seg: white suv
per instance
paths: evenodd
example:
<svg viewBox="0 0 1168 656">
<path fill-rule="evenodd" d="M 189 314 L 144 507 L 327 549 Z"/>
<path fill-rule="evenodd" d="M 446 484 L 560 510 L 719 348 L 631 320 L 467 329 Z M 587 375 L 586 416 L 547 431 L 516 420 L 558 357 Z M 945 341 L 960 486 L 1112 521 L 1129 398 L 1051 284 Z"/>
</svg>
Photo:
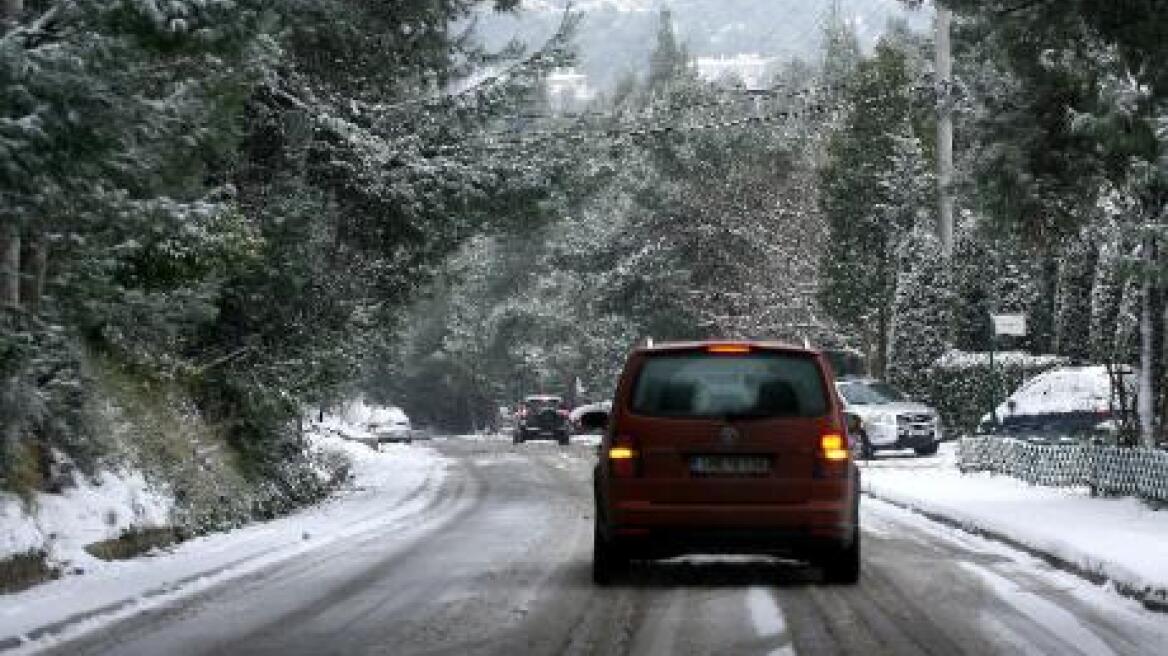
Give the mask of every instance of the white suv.
<svg viewBox="0 0 1168 656">
<path fill-rule="evenodd" d="M 906 399 L 901 393 L 886 383 L 875 379 L 854 378 L 841 380 L 836 383 L 846 413 L 859 419 L 859 432 L 856 436 L 862 458 L 871 458 L 877 450 L 912 449 L 920 456 L 934 455 L 942 438 L 941 425 L 937 411 L 926 405 Z"/>
</svg>

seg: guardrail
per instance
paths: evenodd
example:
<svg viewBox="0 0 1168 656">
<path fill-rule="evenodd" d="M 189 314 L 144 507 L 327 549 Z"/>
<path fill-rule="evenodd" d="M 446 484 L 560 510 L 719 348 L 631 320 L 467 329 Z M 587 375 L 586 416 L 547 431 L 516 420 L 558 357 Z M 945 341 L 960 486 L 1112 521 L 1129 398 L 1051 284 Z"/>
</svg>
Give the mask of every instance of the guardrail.
<svg viewBox="0 0 1168 656">
<path fill-rule="evenodd" d="M 1089 445 L 1060 445 L 1038 444 L 1007 437 L 966 437 L 959 442 L 957 464 L 962 472 L 989 472 L 1007 475 L 1035 485 L 1058 487 L 1086 487 L 1096 496 L 1133 496 L 1168 505 L 1168 451 L 1158 449 Z"/>
</svg>

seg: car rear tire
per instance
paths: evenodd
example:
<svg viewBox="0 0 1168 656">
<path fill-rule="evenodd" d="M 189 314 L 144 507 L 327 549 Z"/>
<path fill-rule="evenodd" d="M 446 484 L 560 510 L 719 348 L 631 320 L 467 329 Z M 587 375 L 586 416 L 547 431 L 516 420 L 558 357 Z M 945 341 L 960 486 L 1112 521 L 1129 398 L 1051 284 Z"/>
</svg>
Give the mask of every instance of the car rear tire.
<svg viewBox="0 0 1168 656">
<path fill-rule="evenodd" d="M 569 446 L 570 438 L 568 434 L 564 433 L 557 437 L 557 441 L 560 446 Z"/>
<path fill-rule="evenodd" d="M 938 452 L 939 444 L 938 442 L 933 442 L 933 443 L 925 447 L 915 449 L 915 453 L 919 456 L 930 456 L 934 455 Z"/>
<path fill-rule="evenodd" d="M 594 542 L 592 572 L 593 582 L 597 585 L 609 585 L 628 569 L 628 557 L 620 550 L 618 546 L 603 537 L 599 525 L 594 525 Z"/>
<path fill-rule="evenodd" d="M 860 572 L 860 532 L 858 526 L 850 545 L 839 549 L 835 551 L 821 563 L 825 583 L 839 585 L 850 585 L 858 583 Z"/>
</svg>

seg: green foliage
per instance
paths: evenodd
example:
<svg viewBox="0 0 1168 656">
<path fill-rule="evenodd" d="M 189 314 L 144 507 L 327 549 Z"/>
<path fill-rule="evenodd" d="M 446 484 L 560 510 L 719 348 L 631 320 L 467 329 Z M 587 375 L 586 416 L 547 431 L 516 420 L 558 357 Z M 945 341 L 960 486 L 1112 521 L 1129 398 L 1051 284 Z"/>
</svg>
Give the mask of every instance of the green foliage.
<svg viewBox="0 0 1168 656">
<path fill-rule="evenodd" d="M 1091 295 L 1093 279 L 1098 267 L 1098 247 L 1081 239 L 1066 245 L 1060 254 L 1054 310 L 1055 318 L 1054 352 L 1068 357 L 1075 361 L 1087 362 L 1092 355 L 1091 342 Z"/>
<path fill-rule="evenodd" d="M 890 382 L 912 395 L 922 395 L 927 389 L 926 373 L 935 360 L 947 350 L 949 342 L 948 333 L 950 327 L 951 285 L 942 255 L 939 240 L 929 231 L 917 228 L 907 236 L 898 251 L 897 282 L 892 312 L 891 333 L 887 377 Z"/>
<path fill-rule="evenodd" d="M 952 309 L 952 344 L 955 349 L 973 352 L 989 351 L 993 337 L 990 315 L 992 311 L 991 286 L 993 264 L 985 256 L 986 245 L 975 235 L 967 233 L 957 238 L 951 263 L 953 304 Z"/>
<path fill-rule="evenodd" d="M 77 343 L 59 326 L 47 325 L 16 310 L 8 309 L 0 314 L 0 420 L 3 440 L 0 444 L 0 475 L 3 489 L 40 490 L 46 480 L 49 450 L 56 449 L 69 456 L 85 471 L 92 471 L 109 441 L 94 426 L 95 405 Z"/>
<path fill-rule="evenodd" d="M 921 110 L 915 90 L 919 71 L 914 70 L 908 53 L 882 41 L 873 56 L 858 62 L 843 97 L 847 112 L 841 124 L 828 138 L 826 163 L 821 170 L 819 203 L 830 234 L 820 260 L 819 302 L 843 330 L 876 345 L 878 374 L 886 363 L 887 338 L 896 282 L 895 252 L 904 235 L 917 226 L 931 226 L 934 182 L 919 135 L 924 131 L 916 119 Z"/>
<path fill-rule="evenodd" d="M 529 393 L 544 392 L 575 396 L 575 380 L 582 381 L 585 399 L 607 399 L 630 346 L 647 335 L 659 340 L 725 336 L 771 337 L 795 341 L 832 334 L 831 327 L 818 320 L 814 299 L 815 255 L 822 246 L 823 232 L 812 193 L 816 179 L 806 150 L 815 132 L 806 119 L 792 118 L 787 121 L 664 132 L 606 143 L 546 140 L 541 157 L 562 156 L 573 175 L 560 181 L 556 193 L 525 216 L 526 224 L 510 221 L 492 236 L 472 240 L 444 266 L 442 275 L 408 315 L 395 363 L 371 374 L 381 395 L 401 404 L 417 423 L 435 423 L 451 430 L 479 428 L 493 420 L 496 408 Z M 758 111 L 749 99 L 699 79 L 684 64 L 684 52 L 665 22 L 657 49 L 677 65 L 656 65 L 661 76 L 642 85 L 630 81 L 607 117 L 597 121 L 601 130 L 648 122 L 679 127 L 711 123 L 707 108 L 716 104 L 746 116 Z M 764 114 L 798 108 L 797 99 L 775 99 L 762 110 Z"/>
<path fill-rule="evenodd" d="M 567 23 L 545 48 L 520 61 L 516 48 L 490 53 L 452 25 L 479 7 L 513 11 L 516 0 L 411 0 L 378 4 L 341 0 L 322 2 L 150 2 L 85 0 L 32 10 L 0 35 L 0 220 L 16 224 L 21 238 L 50 244 L 47 293 L 37 318 L 13 309 L 0 333 L 0 410 L 5 468 L 30 445 L 58 451 L 87 469 L 113 453 L 105 423 L 89 420 L 103 390 L 149 385 L 195 399 L 187 423 L 213 422 L 236 456 L 225 461 L 245 472 L 253 505 L 190 521 L 198 531 L 319 497 L 325 489 L 295 423 L 307 403 L 326 403 L 351 390 L 370 354 L 385 352 L 401 312 L 443 259 L 473 234 L 536 209 L 563 173 L 554 157 L 519 159 L 483 147 L 497 120 L 529 97 L 547 71 L 570 60 Z M 124 400 L 130 424 L 173 427 L 146 400 Z M 196 474 L 163 467 L 155 472 L 192 499 Z M 84 369 L 83 348 L 118 373 L 96 386 Z M 486 66 L 495 67 L 496 76 L 453 93 Z"/>
</svg>

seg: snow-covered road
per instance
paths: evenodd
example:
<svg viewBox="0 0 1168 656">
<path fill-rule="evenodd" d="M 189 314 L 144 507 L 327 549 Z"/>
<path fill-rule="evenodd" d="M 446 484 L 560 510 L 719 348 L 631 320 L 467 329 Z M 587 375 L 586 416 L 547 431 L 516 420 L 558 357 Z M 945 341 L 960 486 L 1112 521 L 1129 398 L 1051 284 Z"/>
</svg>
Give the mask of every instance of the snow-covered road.
<svg viewBox="0 0 1168 656">
<path fill-rule="evenodd" d="M 516 446 L 508 441 L 449 439 L 431 445 L 451 463 L 439 489 L 414 514 L 316 547 L 189 595 L 142 609 L 101 630 L 50 646 L 50 653 L 69 654 L 795 654 L 1016 654 L 1157 654 L 1168 641 L 1168 620 L 1136 604 L 1004 546 L 951 529 L 877 500 L 863 500 L 864 570 L 858 587 L 821 586 L 817 571 L 797 564 L 758 558 L 689 558 L 637 566 L 624 584 L 600 590 L 590 583 L 592 445 L 580 442 L 565 448 L 540 442 Z"/>
</svg>

